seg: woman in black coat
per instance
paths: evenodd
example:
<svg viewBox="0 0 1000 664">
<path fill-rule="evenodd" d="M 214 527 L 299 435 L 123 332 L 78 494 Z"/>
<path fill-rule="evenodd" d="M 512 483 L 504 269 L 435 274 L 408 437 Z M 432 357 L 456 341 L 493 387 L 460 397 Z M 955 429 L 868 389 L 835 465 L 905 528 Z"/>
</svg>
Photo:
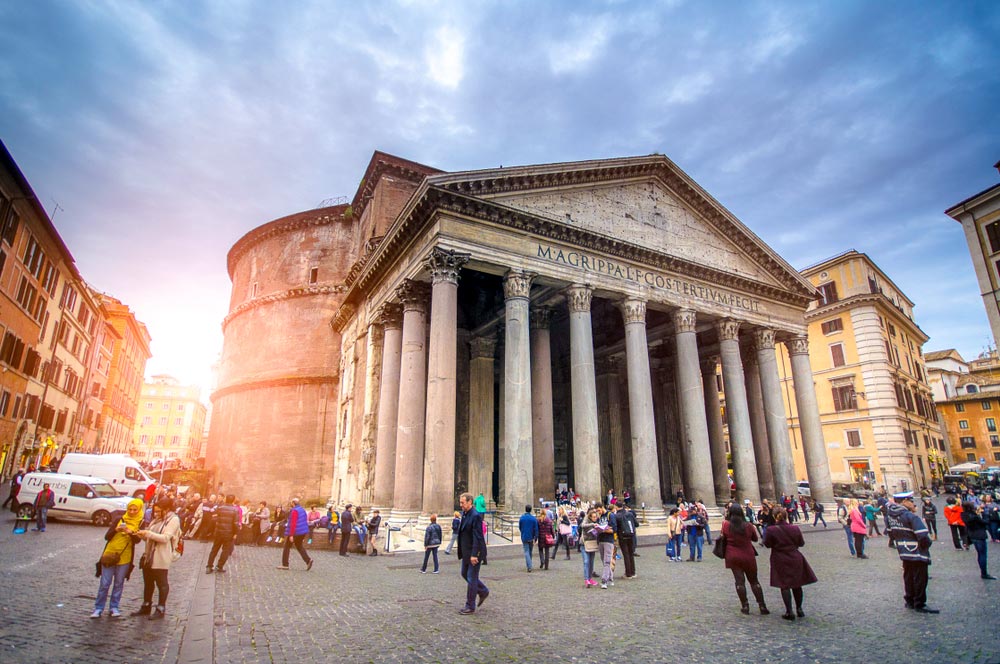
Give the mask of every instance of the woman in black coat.
<svg viewBox="0 0 1000 664">
<path fill-rule="evenodd" d="M 421 573 L 426 573 L 427 564 L 430 556 L 433 555 L 434 568 L 432 574 L 439 574 L 438 549 L 442 543 L 443 535 L 442 530 L 439 524 L 437 524 L 437 515 L 433 513 L 430 517 L 430 524 L 426 527 L 424 540 L 425 552 Z"/>
<path fill-rule="evenodd" d="M 781 589 L 781 594 L 786 610 L 782 617 L 787 620 L 794 620 L 796 615 L 801 618 L 806 616 L 802 609 L 803 595 L 802 586 L 817 582 L 817 578 L 806 560 L 799 550 L 805 543 L 799 527 L 787 523 L 787 513 L 780 509 L 775 515 L 775 524 L 767 529 L 764 539 L 764 546 L 771 549 L 770 566 L 770 585 Z M 795 601 L 796 612 L 792 613 L 791 602 L 793 596 Z"/>
</svg>

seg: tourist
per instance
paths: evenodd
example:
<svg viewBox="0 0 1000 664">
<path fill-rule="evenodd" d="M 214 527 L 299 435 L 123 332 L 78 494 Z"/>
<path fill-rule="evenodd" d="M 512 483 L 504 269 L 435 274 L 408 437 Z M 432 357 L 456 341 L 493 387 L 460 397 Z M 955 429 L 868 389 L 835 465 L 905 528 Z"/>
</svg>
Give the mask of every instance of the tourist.
<svg viewBox="0 0 1000 664">
<path fill-rule="evenodd" d="M 101 618 L 110 593 L 110 617 L 115 618 L 121 617 L 119 606 L 125 582 L 130 576 L 134 566 L 135 554 L 135 544 L 140 541 L 138 534 L 143 518 L 143 500 L 133 499 L 128 504 L 125 514 L 108 528 L 104 536 L 106 543 L 99 562 L 99 575 L 100 581 L 94 609 L 90 617 L 94 619 Z"/>
<path fill-rule="evenodd" d="M 683 527 L 683 523 L 679 508 L 675 507 L 670 510 L 667 522 L 667 534 L 666 554 L 669 559 L 674 562 L 682 562 L 681 552 Z"/>
<path fill-rule="evenodd" d="M 767 528 L 775 523 L 775 510 L 777 509 L 771 502 L 766 499 L 762 500 L 762 506 L 758 513 L 757 518 L 759 525 L 759 532 L 762 537 L 766 532 Z"/>
<path fill-rule="evenodd" d="M 451 527 L 451 538 L 447 546 L 444 551 L 445 555 L 450 555 L 451 551 L 457 540 L 461 523 L 461 513 L 458 511 L 454 511 Z"/>
<path fill-rule="evenodd" d="M 854 537 L 851 528 L 851 524 L 850 513 L 854 506 L 854 502 L 851 498 L 844 501 L 838 501 L 837 508 L 837 518 L 838 522 L 844 530 L 849 548 L 852 557 L 856 555 Z"/>
<path fill-rule="evenodd" d="M 617 520 L 613 512 L 606 512 L 598 507 L 598 522 L 596 526 L 598 549 L 602 562 L 601 589 L 607 589 L 609 584 L 614 587 L 613 570 L 613 564 L 615 553 L 615 533 Z"/>
<path fill-rule="evenodd" d="M 616 515 L 616 531 L 618 544 L 625 567 L 625 578 L 630 579 L 636 577 L 635 562 L 635 538 L 638 524 L 633 511 L 623 507 Z"/>
<path fill-rule="evenodd" d="M 206 573 L 213 574 L 213 564 L 221 549 L 221 555 L 217 566 L 214 571 L 220 573 L 225 572 L 225 565 L 233 550 L 233 544 L 239 533 L 240 527 L 239 514 L 234 504 L 235 496 L 230 494 L 225 497 L 225 504 L 219 506 L 216 510 L 216 520 L 213 537 L 213 543 L 207 563 Z"/>
<path fill-rule="evenodd" d="M 340 527 L 339 520 L 339 514 L 332 504 L 327 509 L 328 522 L 327 520 L 328 538 L 328 545 L 332 545 L 334 540 L 335 534 Z"/>
<path fill-rule="evenodd" d="M 366 524 L 368 531 L 368 545 L 367 550 L 369 556 L 377 556 L 378 552 L 376 542 L 381 522 L 380 510 L 374 508 Z"/>
<path fill-rule="evenodd" d="M 865 507 L 861 502 L 855 503 L 852 501 L 853 507 L 849 514 L 851 531 L 854 538 L 854 548 L 858 559 L 868 559 L 865 551 L 868 528 L 866 524 Z"/>
<path fill-rule="evenodd" d="M 581 553 L 583 561 L 583 570 L 585 582 L 585 588 L 589 588 L 598 584 L 593 579 L 593 565 L 595 556 L 599 549 L 596 526 L 598 521 L 598 514 L 596 509 L 592 508 L 586 512 L 586 517 L 582 522 L 580 529 L 582 546 Z"/>
<path fill-rule="evenodd" d="M 995 543 L 1000 542 L 1000 507 L 994 500 L 992 495 L 988 493 L 984 493 L 982 500 L 983 511 L 982 515 L 987 524 L 991 539 Z"/>
<path fill-rule="evenodd" d="M 313 561 L 304 548 L 303 543 L 309 532 L 307 515 L 298 497 L 291 498 L 292 506 L 284 525 L 284 544 L 282 554 L 282 562 L 278 570 L 289 570 L 289 554 L 293 543 L 302 560 L 306 563 L 306 571 L 311 569 Z"/>
<path fill-rule="evenodd" d="M 815 527 L 819 521 L 823 521 L 824 528 L 827 528 L 827 524 L 825 520 L 824 515 L 825 508 L 820 502 L 813 500 L 812 505 L 814 516 L 813 526 Z"/>
<path fill-rule="evenodd" d="M 962 517 L 962 508 L 953 496 L 946 499 L 947 506 L 944 509 L 945 516 L 950 528 L 955 549 L 958 550 L 968 549 L 966 529 Z"/>
<path fill-rule="evenodd" d="M 347 558 L 350 539 L 353 529 L 354 517 L 352 511 L 353 504 L 347 503 L 340 515 L 340 525 L 341 537 L 339 549 L 339 555 Z"/>
<path fill-rule="evenodd" d="M 528 573 L 532 573 L 532 550 L 535 542 L 538 538 L 538 522 L 536 518 L 532 513 L 532 509 L 531 505 L 526 505 L 524 514 L 521 515 L 518 526 L 524 554 L 526 569 Z"/>
<path fill-rule="evenodd" d="M 803 521 L 807 522 L 809 517 L 808 502 L 807 498 L 801 494 L 799 497 L 799 505 L 801 510 L 802 516 Z"/>
<path fill-rule="evenodd" d="M 15 513 L 18 511 L 19 503 L 17 499 L 25 472 L 23 468 L 20 468 L 10 480 L 9 490 L 9 494 L 6 500 L 3 502 L 2 507 L 6 507 L 10 503 L 10 510 Z"/>
<path fill-rule="evenodd" d="M 938 509 L 933 503 L 930 497 L 924 497 L 921 509 L 921 515 L 933 541 L 937 541 L 937 525 L 936 520 Z"/>
<path fill-rule="evenodd" d="M 485 497 L 481 491 L 476 497 L 474 506 L 476 510 L 481 516 L 485 517 L 487 510 L 487 503 Z"/>
<path fill-rule="evenodd" d="M 552 556 L 551 550 L 555 543 L 555 536 L 552 521 L 546 511 L 543 511 L 541 517 L 537 520 L 538 526 L 538 543 L 540 554 L 540 558 L 539 569 L 545 570 L 549 570 L 549 562 Z"/>
<path fill-rule="evenodd" d="M 180 519 L 174 512 L 173 500 L 164 499 L 154 504 L 152 520 L 147 529 L 138 531 L 138 536 L 145 541 L 144 552 L 140 564 L 143 575 L 143 604 L 132 616 L 148 615 L 149 620 L 164 619 L 166 602 L 169 594 L 169 583 L 168 576 L 174 553 L 180 539 Z M 154 611 L 152 605 L 154 585 L 158 592 L 158 601 Z"/>
<path fill-rule="evenodd" d="M 561 506 L 558 511 L 557 538 L 555 546 L 553 550 L 553 558 L 558 552 L 560 543 L 564 545 L 566 553 L 566 560 L 570 560 L 570 542 L 573 532 L 573 527 L 565 507 Z"/>
<path fill-rule="evenodd" d="M 803 600 L 802 586 L 818 581 L 813 571 L 799 549 L 804 546 L 804 539 L 798 526 L 787 523 L 787 519 L 779 515 L 774 526 L 768 529 L 767 535 L 764 539 L 764 546 L 771 549 L 770 564 L 770 585 L 781 589 L 781 595 L 786 609 L 781 618 L 791 620 L 806 617 L 802 608 Z M 795 602 L 795 613 L 792 613 L 792 598 Z"/>
<path fill-rule="evenodd" d="M 438 550 L 443 540 L 442 530 L 440 526 L 437 522 L 437 514 L 430 515 L 430 523 L 425 530 L 424 543 L 425 553 L 422 566 L 420 570 L 421 574 L 426 574 L 428 559 L 433 554 L 434 568 L 432 574 L 439 574 Z"/>
<path fill-rule="evenodd" d="M 352 528 L 353 532 L 357 534 L 359 542 L 359 545 L 364 552 L 366 550 L 367 526 L 362 514 L 361 506 L 357 506 L 354 511 L 353 516 L 354 519 Z"/>
<path fill-rule="evenodd" d="M 36 496 L 33 503 L 34 512 L 36 520 L 36 525 L 32 530 L 45 533 L 47 522 L 47 514 L 49 509 L 54 508 L 55 504 L 55 494 L 51 489 L 49 483 L 44 483 L 43 488 Z"/>
<path fill-rule="evenodd" d="M 696 509 L 690 509 L 684 524 L 686 528 L 686 535 L 688 539 L 689 555 L 689 562 L 695 561 L 696 553 L 698 563 L 702 560 L 704 537 L 704 526 L 707 520 L 698 513 Z"/>
<path fill-rule="evenodd" d="M 460 527 L 460 534 L 458 542 L 458 555 L 462 559 L 461 574 L 467 583 L 467 592 L 466 603 L 459 613 L 463 615 L 473 614 L 476 610 L 487 598 L 490 592 L 486 585 L 479 579 L 481 564 L 485 562 L 487 554 L 486 542 L 483 533 L 483 517 L 473 506 L 472 494 L 464 493 L 460 497 L 460 508 L 463 514 Z"/>
<path fill-rule="evenodd" d="M 738 506 L 732 506 L 727 514 L 727 519 L 723 522 L 721 534 L 726 543 L 725 565 L 733 574 L 736 592 L 741 604 L 741 613 L 749 614 L 750 610 L 746 588 L 746 583 L 749 579 L 750 586 L 758 605 L 761 615 L 769 614 L 758 578 L 756 559 L 757 554 L 752 543 L 758 540 L 757 530 L 745 520 L 745 512 Z"/>
<path fill-rule="evenodd" d="M 987 570 L 987 532 L 988 526 L 986 520 L 982 518 L 983 507 L 968 501 L 962 504 L 962 520 L 965 525 L 967 538 L 971 545 L 976 549 L 978 565 L 980 569 L 982 579 L 995 580 L 996 577 L 990 575 Z"/>
<path fill-rule="evenodd" d="M 624 505 L 627 507 L 631 507 L 631 494 L 627 488 L 623 490 L 623 494 L 622 496 Z"/>
<path fill-rule="evenodd" d="M 906 608 L 922 613 L 935 614 L 940 611 L 926 606 L 926 593 L 928 578 L 928 567 L 931 561 L 929 550 L 932 544 L 926 527 L 916 513 L 912 492 L 900 492 L 893 495 L 895 503 L 888 505 L 887 511 L 897 551 L 903 567 L 904 591 L 904 600 Z"/>
<path fill-rule="evenodd" d="M 875 501 L 869 500 L 864 507 L 866 521 L 867 523 L 867 534 L 870 538 L 874 532 L 876 536 L 880 537 L 882 536 L 877 523 L 877 515 L 880 511 L 880 507 L 876 506 Z"/>
<path fill-rule="evenodd" d="M 266 501 L 261 501 L 257 510 L 254 515 L 254 528 L 256 532 L 254 542 L 258 546 L 263 544 L 271 527 L 270 518 L 270 511 L 267 505 Z"/>
</svg>

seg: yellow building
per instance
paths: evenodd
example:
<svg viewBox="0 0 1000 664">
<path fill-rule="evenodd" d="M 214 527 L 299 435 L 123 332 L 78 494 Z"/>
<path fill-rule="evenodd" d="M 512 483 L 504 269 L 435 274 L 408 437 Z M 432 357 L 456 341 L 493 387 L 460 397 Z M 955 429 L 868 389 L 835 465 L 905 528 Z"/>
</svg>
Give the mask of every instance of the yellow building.
<svg viewBox="0 0 1000 664">
<path fill-rule="evenodd" d="M 1000 433 L 997 426 L 1000 421 L 1000 358 L 995 350 L 988 351 L 967 364 L 953 348 L 935 353 L 934 366 L 930 370 L 932 377 L 945 385 L 937 399 L 936 405 L 947 434 L 951 449 L 952 457 L 956 463 L 975 463 L 987 467 L 1000 465 Z"/>
<path fill-rule="evenodd" d="M 149 345 L 151 338 L 145 325 L 137 319 L 129 307 L 110 295 L 100 294 L 99 299 L 107 313 L 109 322 L 117 334 L 112 340 L 112 359 L 107 379 L 106 395 L 103 401 L 100 453 L 128 453 L 132 445 L 132 438 L 135 427 L 140 395 L 146 363 L 151 356 Z"/>
<path fill-rule="evenodd" d="M 151 382 L 143 383 L 134 435 L 134 443 L 130 455 L 138 461 L 149 463 L 176 461 L 191 466 L 202 454 L 202 444 L 205 433 L 206 408 L 200 401 L 200 389 L 196 386 L 183 386 L 173 377 L 166 375 L 152 376 Z"/>
<path fill-rule="evenodd" d="M 833 482 L 863 482 L 871 488 L 886 487 L 890 492 L 930 486 L 933 478 L 941 475 L 946 452 L 941 428 L 936 420 L 921 348 L 928 338 L 913 319 L 913 304 L 866 254 L 852 250 L 801 271 L 822 295 L 807 313 L 810 358 Z M 806 478 L 802 441 L 793 394 L 788 350 L 780 346 L 779 361 L 798 478 Z"/>
</svg>

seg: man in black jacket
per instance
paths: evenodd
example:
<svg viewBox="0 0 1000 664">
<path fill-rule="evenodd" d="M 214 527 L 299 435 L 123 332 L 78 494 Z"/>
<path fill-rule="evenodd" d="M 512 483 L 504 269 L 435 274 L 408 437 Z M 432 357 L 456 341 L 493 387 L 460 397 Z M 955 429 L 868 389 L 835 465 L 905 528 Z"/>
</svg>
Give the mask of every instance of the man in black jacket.
<svg viewBox="0 0 1000 664">
<path fill-rule="evenodd" d="M 473 496 L 469 493 L 463 493 L 460 497 L 460 506 L 462 513 L 458 542 L 458 556 L 462 559 L 461 575 L 467 582 L 467 600 L 465 605 L 459 613 L 465 615 L 474 613 L 477 605 L 476 600 L 478 595 L 478 605 L 482 604 L 488 596 L 490 591 L 479 578 L 480 569 L 486 558 L 486 545 L 483 530 L 483 517 L 473 506 Z"/>
<path fill-rule="evenodd" d="M 215 511 L 216 516 L 213 543 L 206 569 L 206 573 L 213 574 L 213 565 L 217 554 L 221 551 L 218 566 L 214 568 L 215 572 L 221 573 L 225 571 L 224 567 L 233 549 L 234 543 L 241 527 L 239 509 L 234 506 L 235 496 L 230 494 L 225 497 L 225 504 L 218 506 Z"/>
<path fill-rule="evenodd" d="M 617 511 L 616 515 L 616 525 L 618 537 L 618 542 L 625 567 L 625 578 L 633 578 L 636 576 L 634 556 L 635 554 L 635 542 L 636 528 L 638 524 L 634 514 L 628 507 Z"/>
</svg>

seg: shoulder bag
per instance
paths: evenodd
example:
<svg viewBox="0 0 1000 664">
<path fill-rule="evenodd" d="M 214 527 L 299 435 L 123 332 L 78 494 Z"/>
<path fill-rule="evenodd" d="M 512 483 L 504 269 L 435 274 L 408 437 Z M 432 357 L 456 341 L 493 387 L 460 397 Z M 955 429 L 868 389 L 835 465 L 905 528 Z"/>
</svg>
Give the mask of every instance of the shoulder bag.
<svg viewBox="0 0 1000 664">
<path fill-rule="evenodd" d="M 722 559 L 726 559 L 727 539 L 725 535 L 721 535 L 715 539 L 712 552 L 715 557 Z"/>
</svg>

